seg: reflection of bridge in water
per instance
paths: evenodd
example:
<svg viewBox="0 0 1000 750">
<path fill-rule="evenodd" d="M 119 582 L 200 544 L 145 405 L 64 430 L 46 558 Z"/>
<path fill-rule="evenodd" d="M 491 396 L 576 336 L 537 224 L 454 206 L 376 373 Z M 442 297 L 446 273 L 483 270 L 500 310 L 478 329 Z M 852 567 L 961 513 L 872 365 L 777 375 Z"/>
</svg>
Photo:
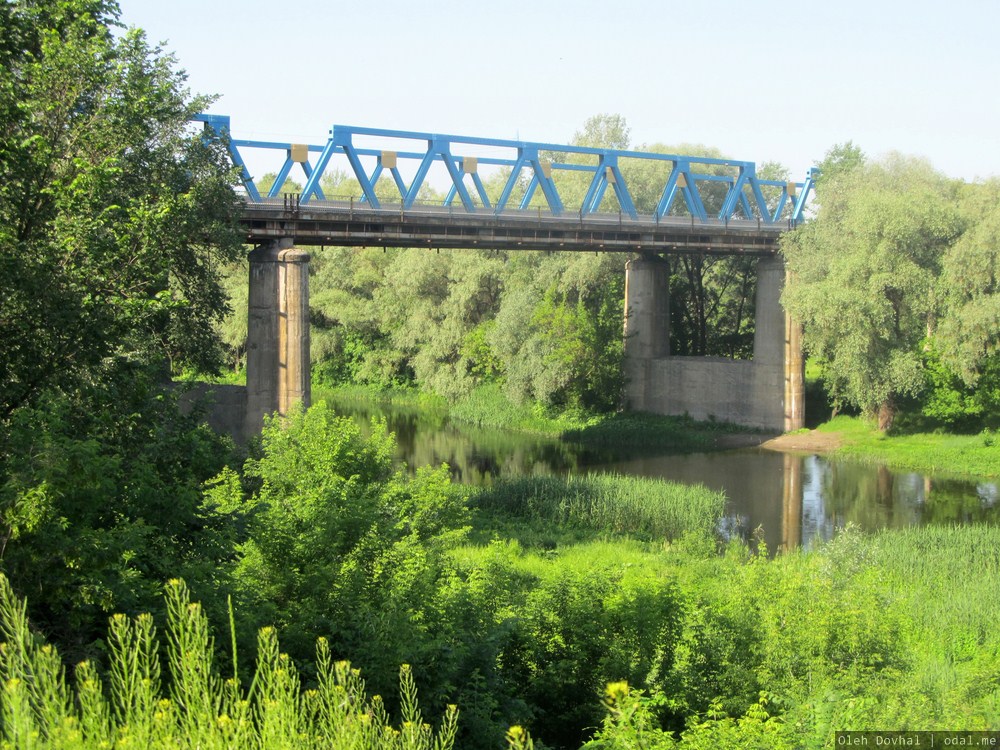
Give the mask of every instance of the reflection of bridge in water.
<svg viewBox="0 0 1000 750">
<path fill-rule="evenodd" d="M 353 418 L 362 430 L 370 429 L 372 418 L 384 419 L 396 437 L 397 458 L 412 471 L 421 466 L 448 464 L 454 481 L 477 486 L 491 484 L 504 477 L 604 473 L 670 480 L 724 492 L 728 502 L 720 528 L 722 538 L 740 537 L 751 545 L 763 539 L 770 554 L 800 546 L 807 549 L 832 538 L 849 523 L 864 531 L 928 524 L 1000 523 L 1000 492 L 996 480 L 980 481 L 934 478 L 910 472 L 894 472 L 885 467 L 806 454 L 792 454 L 756 448 L 690 454 L 636 455 L 630 450 L 615 451 L 559 441 L 541 436 L 486 429 L 449 421 L 441 414 L 430 414 L 407 408 L 356 402 L 346 399 L 332 402 L 337 413 Z"/>
<path fill-rule="evenodd" d="M 600 469 L 708 486 L 726 493 L 729 503 L 720 529 L 724 537 L 738 536 L 753 545 L 757 540 L 764 541 L 770 553 L 802 547 L 809 548 L 832 538 L 849 523 L 863 531 L 931 524 L 1000 523 L 1000 490 L 997 482 L 936 478 L 912 472 L 898 472 L 879 465 L 755 449 L 716 453 L 656 456 L 630 459 L 605 465 Z"/>
<path fill-rule="evenodd" d="M 377 129 L 335 125 L 326 144 L 298 144 L 234 139 L 226 115 L 199 115 L 210 137 L 221 139 L 241 174 L 247 200 L 242 219 L 248 242 L 258 246 L 251 254 L 245 432 L 258 432 L 265 413 L 285 413 L 295 401 L 310 402 L 308 275 L 308 246 L 413 247 L 493 250 L 610 251 L 634 253 L 626 271 L 625 330 L 629 407 L 637 410 L 711 418 L 775 430 L 797 429 L 803 422 L 803 380 L 798 328 L 784 315 L 779 303 L 785 272 L 776 250 L 780 236 L 803 220 L 816 170 L 802 182 L 762 179 L 753 162 L 683 155 Z M 669 340 L 669 275 L 661 255 L 678 252 L 758 256 L 754 360 L 671 356 Z M 264 195 L 247 164 L 252 151 L 282 157 L 272 185 Z M 435 172 L 447 187 L 446 197 L 435 206 L 422 202 Z M 333 175 L 355 189 L 351 196 L 325 194 L 324 175 Z M 297 166 L 306 180 L 299 193 L 281 196 L 284 183 Z M 642 183 L 657 202 L 639 202 L 631 185 Z"/>
</svg>

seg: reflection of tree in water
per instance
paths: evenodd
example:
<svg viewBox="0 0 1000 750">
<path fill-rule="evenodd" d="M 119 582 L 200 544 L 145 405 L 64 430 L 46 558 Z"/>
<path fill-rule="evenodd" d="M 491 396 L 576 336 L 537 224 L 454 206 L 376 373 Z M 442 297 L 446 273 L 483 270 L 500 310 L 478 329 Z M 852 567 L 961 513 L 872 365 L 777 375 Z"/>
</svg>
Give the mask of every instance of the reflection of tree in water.
<svg viewBox="0 0 1000 750">
<path fill-rule="evenodd" d="M 987 522 L 994 523 L 1000 521 L 997 504 L 997 485 L 988 483 L 974 484 L 951 480 L 934 480 L 927 478 L 927 485 L 929 490 L 926 495 L 924 510 L 924 521 L 937 524 L 954 523 Z"/>
<path fill-rule="evenodd" d="M 956 480 L 935 479 L 912 473 L 895 473 L 883 466 L 875 467 L 848 462 L 826 463 L 823 470 L 823 495 L 826 512 L 840 527 L 849 522 L 867 530 L 887 527 L 896 528 L 925 523 L 943 524 L 998 520 L 995 485 Z"/>
<path fill-rule="evenodd" d="M 592 452 L 574 444 L 553 439 L 500 430 L 463 425 L 459 427 L 450 424 L 443 413 L 399 406 L 342 401 L 334 404 L 337 413 L 355 419 L 365 430 L 372 418 L 384 418 L 390 431 L 396 435 L 397 457 L 411 473 L 419 466 L 448 464 L 454 481 L 470 484 L 483 484 L 495 477 L 555 473 L 560 474 L 580 470 L 595 460 Z"/>
<path fill-rule="evenodd" d="M 475 485 L 490 483 L 496 477 L 614 471 L 637 476 L 653 476 L 688 483 L 701 483 L 727 492 L 731 502 L 727 515 L 720 521 L 719 532 L 723 539 L 739 538 L 755 546 L 758 525 L 762 527 L 770 552 L 827 540 L 849 522 L 865 530 L 897 528 L 924 523 L 945 524 L 1000 520 L 997 485 L 928 478 L 913 473 L 895 473 L 883 467 L 811 457 L 805 458 L 742 451 L 729 453 L 645 456 L 629 448 L 625 459 L 559 440 L 494 429 L 451 424 L 444 413 L 405 407 L 353 403 L 335 403 L 337 413 L 355 418 L 366 431 L 372 417 L 385 418 L 389 429 L 397 435 L 397 459 L 411 471 L 420 466 L 447 463 L 455 481 Z"/>
</svg>

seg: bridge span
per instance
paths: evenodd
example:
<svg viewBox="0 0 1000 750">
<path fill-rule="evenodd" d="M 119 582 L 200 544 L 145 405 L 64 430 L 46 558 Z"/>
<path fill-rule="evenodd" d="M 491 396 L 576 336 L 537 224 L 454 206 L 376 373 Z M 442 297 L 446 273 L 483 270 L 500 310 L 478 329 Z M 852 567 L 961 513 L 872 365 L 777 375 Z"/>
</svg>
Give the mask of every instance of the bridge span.
<svg viewBox="0 0 1000 750">
<path fill-rule="evenodd" d="M 758 219 L 736 219 L 703 223 L 690 216 L 639 216 L 634 219 L 622 214 L 598 213 L 555 216 L 541 210 L 511 210 L 499 213 L 484 208 L 472 211 L 441 204 L 416 204 L 407 209 L 401 204 L 382 204 L 378 209 L 365 201 L 313 201 L 303 206 L 296 195 L 246 203 L 242 219 L 248 243 L 260 243 L 289 237 L 299 246 L 411 247 L 499 250 L 598 251 L 655 254 L 675 252 L 718 254 L 772 255 L 776 250 L 780 235 L 792 227 L 791 222 L 765 223 Z"/>
<path fill-rule="evenodd" d="M 628 406 L 637 410 L 709 418 L 778 431 L 804 426 L 804 384 L 799 327 L 779 306 L 786 270 L 777 249 L 780 236 L 804 221 L 817 170 L 810 170 L 803 183 L 760 178 L 755 163 L 704 157 L 361 128 L 335 125 L 326 144 L 312 145 L 232 139 L 228 116 L 200 115 L 208 137 L 222 141 L 241 175 L 246 201 L 242 218 L 251 252 L 244 435 L 258 433 L 266 413 L 286 414 L 295 402 L 310 403 L 308 253 L 302 247 L 336 246 L 450 249 L 627 252 L 635 255 L 627 264 L 624 325 Z M 670 352 L 669 272 L 661 256 L 673 253 L 759 256 L 753 360 L 672 356 Z M 263 195 L 244 157 L 254 149 L 284 157 L 272 183 Z M 436 168 L 448 190 L 444 200 L 428 201 L 429 177 Z M 281 195 L 286 180 L 297 165 L 306 181 L 298 193 Z M 630 184 L 655 185 L 656 204 L 637 202 Z"/>
</svg>

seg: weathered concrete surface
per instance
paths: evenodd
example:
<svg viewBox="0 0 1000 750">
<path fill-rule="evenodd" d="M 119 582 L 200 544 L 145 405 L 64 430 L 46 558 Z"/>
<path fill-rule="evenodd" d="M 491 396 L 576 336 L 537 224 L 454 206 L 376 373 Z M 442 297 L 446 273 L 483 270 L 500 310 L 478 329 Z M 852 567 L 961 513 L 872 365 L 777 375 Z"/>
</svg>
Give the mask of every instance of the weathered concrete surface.
<svg viewBox="0 0 1000 750">
<path fill-rule="evenodd" d="M 781 431 L 799 429 L 804 423 L 803 381 L 799 333 L 779 304 L 785 273 L 781 258 L 762 258 L 758 263 L 758 288 L 756 301 L 754 355 L 752 361 L 709 357 L 677 357 L 669 355 L 669 306 L 667 266 L 656 260 L 631 261 L 627 266 L 625 331 L 627 406 L 636 410 L 669 415 L 687 415 L 700 420 L 714 419 L 757 428 Z"/>
<path fill-rule="evenodd" d="M 311 403 L 308 292 L 308 253 L 295 248 L 287 238 L 256 248 L 249 256 L 250 263 L 247 360 L 247 402 L 245 418 L 246 435 L 259 434 L 266 414 L 286 415 L 295 403 L 301 402 L 307 406 Z"/>
<path fill-rule="evenodd" d="M 202 414 L 206 423 L 216 432 L 228 435 L 240 445 L 246 441 L 245 427 L 247 395 L 247 387 L 236 385 L 222 385 L 199 383 L 191 384 L 177 384 L 179 407 L 183 413 L 188 414 L 196 411 Z"/>
<path fill-rule="evenodd" d="M 247 360 L 247 403 L 245 417 L 247 435 L 259 433 L 265 415 L 276 412 L 278 408 L 278 308 L 278 242 L 257 248 L 249 254 L 249 286 Z"/>
<path fill-rule="evenodd" d="M 278 413 L 286 416 L 297 402 L 308 406 L 311 402 L 309 301 L 308 272 L 309 254 L 297 248 L 283 248 L 279 253 L 278 273 L 279 313 L 278 340 Z"/>
<path fill-rule="evenodd" d="M 627 397 L 631 408 L 643 411 L 655 411 L 648 405 L 655 402 L 651 390 L 655 383 L 664 388 L 666 383 L 648 371 L 651 363 L 669 356 L 670 321 L 669 316 L 669 275 L 666 263 L 657 257 L 645 259 L 632 259 L 626 265 L 624 338 L 625 354 L 625 376 L 628 387 Z"/>
</svg>

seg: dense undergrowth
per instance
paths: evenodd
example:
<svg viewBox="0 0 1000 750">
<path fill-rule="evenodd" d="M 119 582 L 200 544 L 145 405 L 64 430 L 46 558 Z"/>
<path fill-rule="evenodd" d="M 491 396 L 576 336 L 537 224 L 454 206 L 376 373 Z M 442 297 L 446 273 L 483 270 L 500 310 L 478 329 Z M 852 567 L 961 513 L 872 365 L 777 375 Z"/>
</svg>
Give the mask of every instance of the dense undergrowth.
<svg viewBox="0 0 1000 750">
<path fill-rule="evenodd" d="M 154 733 L 170 746 L 211 747 L 353 746 L 330 738 L 355 731 L 356 747 L 447 747 L 457 704 L 456 748 L 526 747 L 528 731 L 536 748 L 623 747 L 831 747 L 836 729 L 984 729 L 1000 724 L 1000 529 L 986 526 L 932 527 L 865 535 L 849 530 L 817 549 L 770 556 L 737 540 L 720 550 L 713 532 L 724 499 L 702 488 L 619 477 L 525 477 L 473 491 L 450 483 L 446 469 L 421 468 L 412 477 L 393 468 L 391 439 L 377 422 L 365 438 L 355 423 L 321 405 L 270 427 L 244 467 L 224 469 L 204 487 L 203 510 L 227 525 L 229 555 L 216 553 L 214 567 L 188 566 L 190 590 L 204 593 L 204 616 L 175 582 L 167 586 L 167 606 L 148 601 L 149 617 L 132 600 L 124 615 L 111 617 L 111 631 L 90 645 L 72 691 L 60 683 L 60 658 L 41 642 L 58 633 L 14 577 L 12 590 L 28 597 L 29 630 L 8 592 L 4 609 L 2 737 L 8 746 L 155 747 Z M 413 694 L 418 688 L 427 719 L 415 720 Z M 34 542 L 27 528 L 8 550 Z M 348 660 L 362 671 L 367 690 L 345 665 Z M 439 727 L 437 739 L 415 726 L 423 722 Z M 400 694 L 399 668 L 409 664 Z M 72 482 L 52 486 L 71 494 Z"/>
<path fill-rule="evenodd" d="M 133 619 L 118 614 L 111 619 L 108 635 L 109 665 L 103 679 L 95 664 L 84 662 L 77 666 L 75 683 L 70 688 L 55 648 L 35 642 L 22 603 L 15 598 L 6 577 L 0 576 L 0 625 L 5 641 L 0 657 L 2 688 L 3 747 L 18 748 L 193 748 L 229 748 L 275 750 L 286 748 L 355 748 L 447 750 L 453 746 L 458 721 L 458 708 L 450 705 L 437 732 L 421 718 L 413 676 L 406 664 L 400 669 L 401 723 L 393 727 L 380 696 L 368 697 L 360 673 L 347 662 L 334 662 L 326 639 L 317 640 L 315 686 L 305 690 L 288 655 L 280 652 L 273 627 L 259 632 L 256 666 L 250 685 L 241 684 L 235 654 L 232 675 L 225 680 L 213 666 L 214 650 L 207 620 L 200 605 L 192 602 L 185 583 L 175 579 L 166 586 L 168 624 L 162 639 L 148 613 Z M 162 661 L 169 667 L 162 675 Z"/>
</svg>

